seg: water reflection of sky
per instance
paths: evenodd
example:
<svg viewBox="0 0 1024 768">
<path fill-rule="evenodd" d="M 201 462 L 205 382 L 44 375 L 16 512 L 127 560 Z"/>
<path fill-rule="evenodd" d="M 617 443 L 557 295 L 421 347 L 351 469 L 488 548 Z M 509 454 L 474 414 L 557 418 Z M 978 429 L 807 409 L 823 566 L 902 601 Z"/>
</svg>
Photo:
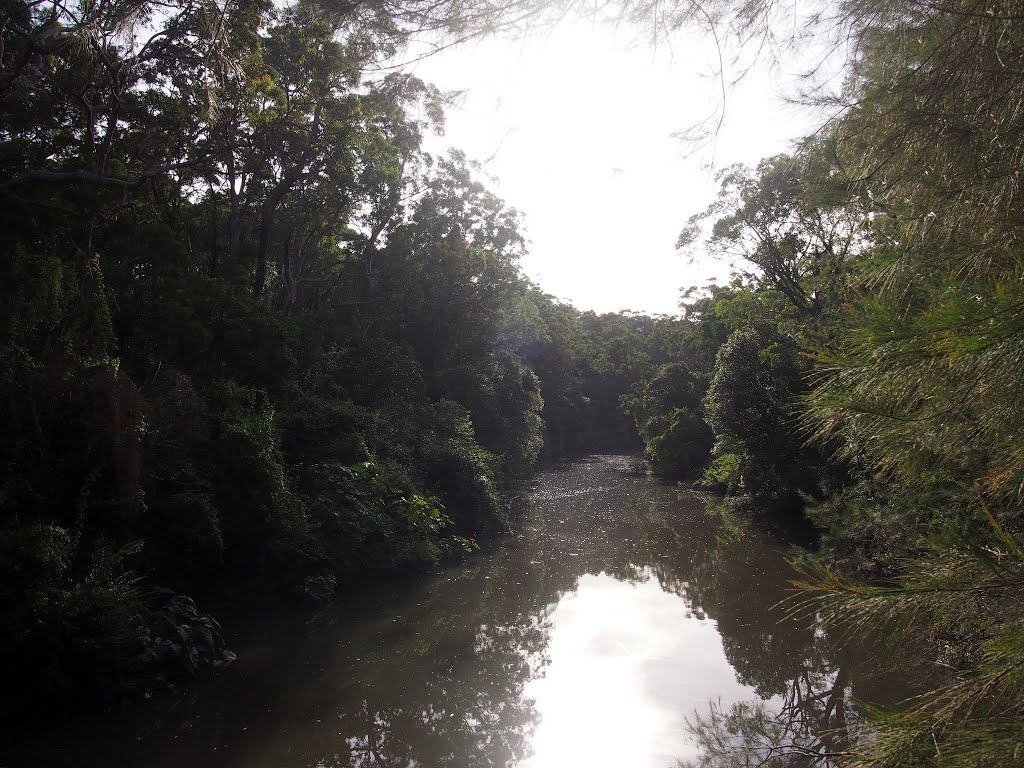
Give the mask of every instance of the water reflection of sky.
<svg viewBox="0 0 1024 768">
<path fill-rule="evenodd" d="M 670 768 L 679 759 L 700 761 L 684 721 L 719 701 L 725 714 L 733 703 L 764 698 L 770 715 L 781 714 L 785 739 L 814 748 L 817 734 L 841 728 L 850 711 L 852 694 L 874 699 L 873 678 L 825 652 L 825 637 L 808 626 L 784 621 L 770 608 L 787 595 L 789 570 L 770 539 L 751 528 L 725 535 L 704 509 L 704 501 L 633 473 L 625 457 L 595 457 L 540 476 L 530 512 L 504 544 L 463 564 L 404 580 L 363 585 L 315 618 L 259 614 L 235 666 L 226 674 L 205 679 L 183 698 L 165 698 L 162 705 L 92 722 L 23 743 L 3 766 L 73 765 L 77 768 L 176 768 L 187 765 L 230 768 Z"/>
<path fill-rule="evenodd" d="M 518 764 L 520 768 L 560 768 L 564 766 L 663 768 L 697 755 L 683 725 L 684 718 L 713 698 L 727 704 L 754 696 L 752 689 L 739 683 L 726 658 L 714 620 L 696 618 L 683 598 L 665 591 L 654 577 L 628 583 L 603 574 L 581 576 L 576 589 L 563 596 L 550 616 L 549 662 L 543 676 L 528 682 L 522 695 L 533 702 L 540 719 L 534 734 L 532 755 Z"/>
</svg>

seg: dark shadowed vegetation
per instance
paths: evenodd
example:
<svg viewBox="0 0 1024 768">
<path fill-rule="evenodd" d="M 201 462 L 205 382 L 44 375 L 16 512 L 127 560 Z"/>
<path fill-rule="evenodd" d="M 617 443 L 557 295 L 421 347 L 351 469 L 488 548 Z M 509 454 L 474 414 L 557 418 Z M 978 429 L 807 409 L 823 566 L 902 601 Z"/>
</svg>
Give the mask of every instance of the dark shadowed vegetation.
<svg viewBox="0 0 1024 768">
<path fill-rule="evenodd" d="M 632 341 L 646 333 L 646 319 L 581 313 L 546 296 L 522 277 L 516 263 L 524 248 L 518 216 L 483 186 L 462 154 L 434 158 L 422 151 L 423 134 L 442 125 L 441 96 L 434 88 L 406 75 L 367 78 L 362 71 L 400 46 L 411 29 L 432 24 L 415 8 L 276 7 L 269 3 L 78 3 L 49 6 L 15 1 L 2 8 L 0 163 L 4 253 L 0 283 L 0 389 L 4 403 L 0 515 L 2 647 L 5 658 L 20 659 L 4 708 L 27 711 L 47 701 L 98 691 L 118 695 L 157 674 L 170 675 L 226 660 L 217 621 L 191 607 L 190 620 L 170 620 L 187 598 L 275 592 L 321 603 L 340 587 L 383 573 L 464 555 L 480 536 L 505 528 L 514 499 L 543 451 L 550 459 L 595 450 L 629 450 L 637 441 L 631 423 L 618 409 L 618 397 L 638 374 Z"/>
</svg>

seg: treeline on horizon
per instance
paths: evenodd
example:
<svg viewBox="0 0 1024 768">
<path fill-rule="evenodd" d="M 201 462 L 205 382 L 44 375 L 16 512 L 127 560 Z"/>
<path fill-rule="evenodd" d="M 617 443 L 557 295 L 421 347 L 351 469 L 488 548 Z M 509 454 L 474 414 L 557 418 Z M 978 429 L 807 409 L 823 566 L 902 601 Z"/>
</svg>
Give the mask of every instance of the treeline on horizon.
<svg viewBox="0 0 1024 768">
<path fill-rule="evenodd" d="M 678 246 L 721 254 L 743 265 L 731 284 L 686 291 L 679 318 L 581 312 L 544 294 L 518 271 L 524 244 L 518 215 L 487 190 L 464 155 L 430 156 L 423 137 L 443 124 L 444 96 L 412 76 L 373 70 L 419 29 L 474 34 L 525 7 L 408 5 L 98 0 L 67 5 L 8 0 L 0 11 L 0 185 L 4 255 L 0 268 L 0 390 L 4 400 L 0 518 L 0 641 L 5 658 L 19 659 L 5 709 L 28 711 L 88 690 L 121 691 L 229 659 L 215 619 L 199 610 L 206 595 L 273 592 L 318 602 L 384 572 L 460 557 L 502 527 L 538 459 L 642 447 L 660 478 L 699 484 L 763 515 L 796 506 L 822 531 L 823 551 L 803 562 L 808 614 L 828 632 L 852 621 L 868 636 L 936 662 L 932 691 L 894 713 L 875 713 L 843 755 L 772 752 L 779 765 L 990 766 L 1024 764 L 1024 553 L 1020 541 L 1024 454 L 1021 450 L 1024 304 L 1020 187 L 1024 156 L 1024 16 L 1014 4 L 847 2 L 828 20 L 852 47 L 845 86 L 836 98 L 816 97 L 838 115 L 791 154 L 722 172 L 719 198 L 681 234 Z M 708 22 L 759 25 L 776 5 L 711 6 Z M 730 741 L 708 765 L 743 765 Z"/>
</svg>

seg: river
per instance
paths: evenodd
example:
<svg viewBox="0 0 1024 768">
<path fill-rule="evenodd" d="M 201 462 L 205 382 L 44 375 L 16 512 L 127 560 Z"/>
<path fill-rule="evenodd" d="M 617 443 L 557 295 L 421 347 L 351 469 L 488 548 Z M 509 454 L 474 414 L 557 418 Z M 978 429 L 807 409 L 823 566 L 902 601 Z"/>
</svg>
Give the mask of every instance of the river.
<svg viewBox="0 0 1024 768">
<path fill-rule="evenodd" d="M 812 751 L 843 747 L 823 731 L 856 723 L 859 700 L 892 700 L 891 684 L 865 648 L 836 650 L 824 630 L 786 619 L 774 606 L 786 598 L 792 573 L 780 541 L 755 526 L 724 521 L 698 493 L 659 485 L 625 457 L 599 455 L 539 474 L 523 521 L 501 544 L 455 567 L 357 590 L 314 618 L 267 620 L 247 629 L 236 664 L 228 672 L 202 681 L 184 697 L 100 718 L 39 738 L 13 758 L 12 766 L 283 768 L 343 766 L 546 768 L 668 768 L 683 760 L 707 759 L 688 723 L 716 712 L 765 713 L 780 740 Z M 766 744 L 755 727 L 752 742 L 765 755 Z M 740 736 L 725 734 L 729 746 L 740 746 Z"/>
</svg>

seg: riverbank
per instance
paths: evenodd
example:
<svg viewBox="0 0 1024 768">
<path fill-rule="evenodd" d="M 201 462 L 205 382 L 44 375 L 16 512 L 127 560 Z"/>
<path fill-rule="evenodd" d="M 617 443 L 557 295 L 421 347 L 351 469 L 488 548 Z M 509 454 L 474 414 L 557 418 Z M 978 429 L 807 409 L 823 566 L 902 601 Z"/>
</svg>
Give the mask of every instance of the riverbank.
<svg viewBox="0 0 1024 768">
<path fill-rule="evenodd" d="M 424 576 L 387 581 L 349 592 L 310 621 L 290 611 L 262 613 L 239 633 L 239 659 L 229 673 L 203 680 L 186 696 L 137 710 L 43 731 L 18 743 L 4 765 L 155 766 L 205 765 L 214 768 L 365 764 L 447 766 L 621 765 L 627 751 L 630 765 L 663 768 L 698 751 L 683 722 L 719 698 L 726 705 L 750 700 L 810 723 L 815 730 L 837 726 L 836 715 L 809 704 L 838 685 L 843 697 L 887 698 L 893 681 L 871 674 L 871 663 L 834 654 L 827 636 L 814 628 L 780 621 L 770 607 L 787 595 L 789 573 L 780 541 L 753 527 L 729 531 L 706 512 L 702 495 L 653 482 L 627 457 L 601 455 L 547 470 L 538 475 L 520 526 L 494 548 Z"/>
</svg>

